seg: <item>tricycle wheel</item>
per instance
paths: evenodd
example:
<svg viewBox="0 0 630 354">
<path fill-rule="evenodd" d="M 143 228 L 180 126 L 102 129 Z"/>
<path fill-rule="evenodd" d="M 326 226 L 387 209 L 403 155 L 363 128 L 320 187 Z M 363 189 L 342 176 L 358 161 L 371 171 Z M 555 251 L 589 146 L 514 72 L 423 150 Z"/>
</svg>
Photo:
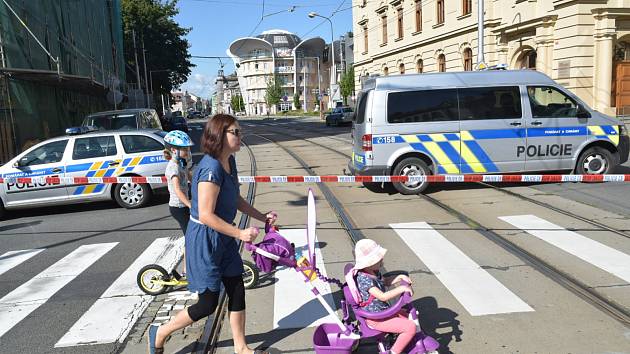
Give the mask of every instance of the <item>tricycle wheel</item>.
<svg viewBox="0 0 630 354">
<path fill-rule="evenodd" d="M 166 281 L 170 280 L 170 275 L 164 268 L 159 265 L 155 264 L 151 264 L 146 266 L 145 266 L 138 272 L 137 279 L 137 283 L 141 290 L 146 294 L 156 296 L 164 293 L 168 290 L 169 286 L 157 283 L 155 281 Z"/>
</svg>

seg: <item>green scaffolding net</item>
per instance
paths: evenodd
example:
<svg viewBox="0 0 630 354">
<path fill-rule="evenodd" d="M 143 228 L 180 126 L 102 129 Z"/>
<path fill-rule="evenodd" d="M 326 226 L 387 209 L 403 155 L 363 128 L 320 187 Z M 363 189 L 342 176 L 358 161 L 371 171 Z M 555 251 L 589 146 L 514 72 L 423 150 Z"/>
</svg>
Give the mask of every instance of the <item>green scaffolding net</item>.
<svg viewBox="0 0 630 354">
<path fill-rule="evenodd" d="M 124 68 L 120 0 L 0 0 L 0 162 L 6 162 L 17 153 L 42 140 L 62 134 L 67 127 L 79 125 L 86 114 L 97 111 L 119 108 L 112 92 L 124 90 Z"/>
</svg>

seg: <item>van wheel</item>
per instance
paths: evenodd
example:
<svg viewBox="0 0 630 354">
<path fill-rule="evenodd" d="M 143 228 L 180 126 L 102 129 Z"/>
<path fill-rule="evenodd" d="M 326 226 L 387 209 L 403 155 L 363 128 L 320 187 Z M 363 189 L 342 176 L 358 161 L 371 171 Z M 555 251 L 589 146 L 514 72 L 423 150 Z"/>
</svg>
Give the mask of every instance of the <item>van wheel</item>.
<svg viewBox="0 0 630 354">
<path fill-rule="evenodd" d="M 614 159 L 612 154 L 605 148 L 595 146 L 588 149 L 580 155 L 576 168 L 576 174 L 589 174 L 596 175 L 609 173 L 612 169 L 614 165 Z"/>
<path fill-rule="evenodd" d="M 122 207 L 128 209 L 133 209 L 142 207 L 148 204 L 151 198 L 151 190 L 148 184 L 138 183 L 123 183 L 121 184 L 117 184 L 114 193 L 115 201 Z"/>
<path fill-rule="evenodd" d="M 426 176 L 431 175 L 431 171 L 425 162 L 419 158 L 415 157 L 408 157 L 399 162 L 395 167 L 393 171 L 393 175 L 398 176 Z M 406 195 L 421 194 L 428 186 L 428 182 L 397 182 L 393 183 L 394 188 L 400 193 Z"/>
</svg>

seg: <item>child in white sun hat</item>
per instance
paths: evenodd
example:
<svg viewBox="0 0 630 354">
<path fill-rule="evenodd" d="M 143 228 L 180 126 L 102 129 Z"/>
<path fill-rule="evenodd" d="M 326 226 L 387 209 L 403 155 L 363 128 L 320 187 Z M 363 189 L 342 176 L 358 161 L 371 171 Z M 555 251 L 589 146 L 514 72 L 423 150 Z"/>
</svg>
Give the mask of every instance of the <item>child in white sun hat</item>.
<svg viewBox="0 0 630 354">
<path fill-rule="evenodd" d="M 411 287 L 407 285 L 398 285 L 387 292 L 386 287 L 402 281 L 412 284 L 409 277 L 401 274 L 389 277 L 383 277 L 379 271 L 383 264 L 383 259 L 387 250 L 370 239 L 362 239 L 355 244 L 355 265 L 352 272 L 355 276 L 357 287 L 360 294 L 360 300 L 359 304 L 364 310 L 372 312 L 380 312 L 386 310 L 390 307 L 389 300 L 408 292 L 413 295 Z M 406 312 L 402 310 L 396 315 L 389 318 L 377 320 L 366 319 L 368 326 L 381 332 L 398 333 L 398 337 L 389 353 L 397 354 L 402 352 L 416 334 L 416 323 L 409 319 Z"/>
</svg>

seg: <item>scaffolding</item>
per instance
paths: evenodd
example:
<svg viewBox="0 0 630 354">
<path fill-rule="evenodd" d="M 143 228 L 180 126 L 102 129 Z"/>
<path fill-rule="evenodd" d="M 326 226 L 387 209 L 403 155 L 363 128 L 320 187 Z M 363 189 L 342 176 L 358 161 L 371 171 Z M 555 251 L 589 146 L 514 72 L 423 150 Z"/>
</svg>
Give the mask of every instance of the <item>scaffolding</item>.
<svg viewBox="0 0 630 354">
<path fill-rule="evenodd" d="M 84 116 L 92 112 L 120 107 L 117 99 L 125 89 L 123 46 L 120 0 L 0 0 L 0 162 L 6 162 L 16 154 L 38 142 L 63 133 L 66 127 L 80 124 Z"/>
</svg>

